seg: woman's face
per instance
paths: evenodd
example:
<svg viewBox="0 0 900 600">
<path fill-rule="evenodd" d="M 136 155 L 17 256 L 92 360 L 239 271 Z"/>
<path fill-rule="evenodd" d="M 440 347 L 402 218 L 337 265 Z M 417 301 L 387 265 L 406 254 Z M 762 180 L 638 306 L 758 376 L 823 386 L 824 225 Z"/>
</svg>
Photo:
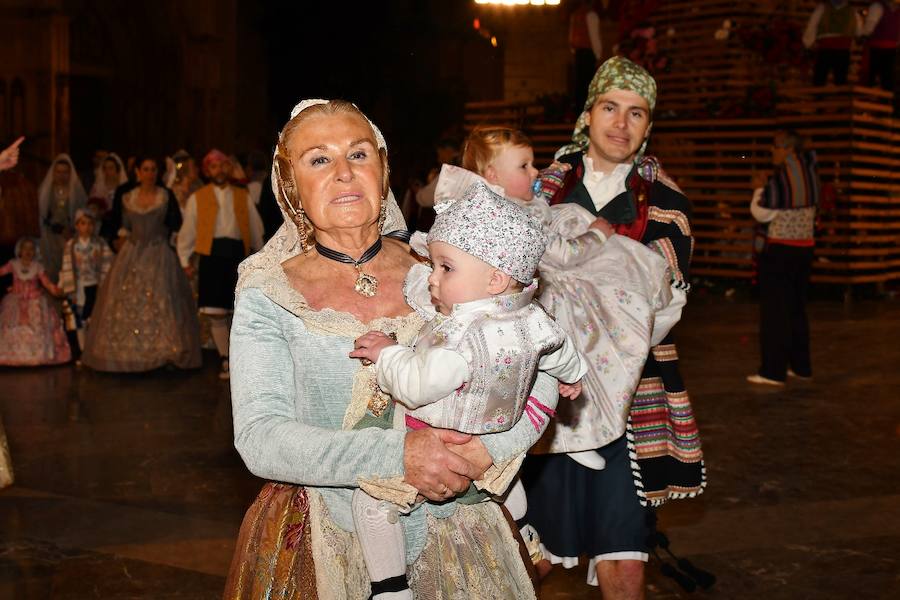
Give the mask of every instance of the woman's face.
<svg viewBox="0 0 900 600">
<path fill-rule="evenodd" d="M 28 241 L 21 244 L 19 254 L 19 258 L 26 262 L 29 262 L 33 260 L 35 256 L 35 247 L 32 241 Z"/>
<path fill-rule="evenodd" d="M 381 204 L 382 166 L 372 129 L 362 116 L 351 113 L 317 114 L 297 126 L 287 141 L 287 147 L 299 196 L 304 210 L 315 228 L 324 231 L 361 227 L 377 222 Z"/>
<path fill-rule="evenodd" d="M 119 167 L 115 160 L 107 159 L 102 164 L 102 169 L 104 180 L 111 183 L 117 182 L 118 180 Z"/>
<path fill-rule="evenodd" d="M 184 173 L 183 180 L 188 182 L 192 182 L 198 178 L 198 171 L 196 163 L 192 157 L 186 160 L 184 169 Z"/>
<path fill-rule="evenodd" d="M 64 162 L 59 162 L 54 165 L 52 179 L 54 184 L 60 186 L 69 186 L 71 175 L 71 169 L 68 163 Z"/>
<path fill-rule="evenodd" d="M 138 183 L 150 185 L 156 183 L 157 175 L 157 167 L 155 162 L 149 159 L 141 162 L 136 171 Z"/>
</svg>

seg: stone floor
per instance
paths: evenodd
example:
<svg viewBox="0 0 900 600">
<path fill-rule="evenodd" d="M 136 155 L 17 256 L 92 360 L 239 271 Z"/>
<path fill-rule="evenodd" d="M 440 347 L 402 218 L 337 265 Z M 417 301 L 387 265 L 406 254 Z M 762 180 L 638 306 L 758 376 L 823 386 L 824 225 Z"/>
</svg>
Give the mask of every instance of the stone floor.
<svg viewBox="0 0 900 600">
<path fill-rule="evenodd" d="M 778 390 L 749 388 L 742 379 L 756 366 L 755 308 L 752 302 L 695 294 L 678 333 L 684 375 L 697 413 L 706 452 L 709 488 L 699 499 L 675 502 L 659 511 L 676 553 L 718 576 L 713 589 L 687 594 L 655 567 L 649 568 L 649 599 L 685 598 L 748 599 L 900 598 L 900 404 L 894 394 L 900 385 L 900 304 L 891 301 L 854 303 L 820 302 L 811 304 L 815 381 Z M 205 369 L 193 373 L 161 371 L 145 375 L 111 376 L 68 367 L 0 370 L 0 412 L 5 422 L 17 477 L 16 485 L 0 492 L 0 599 L 219 599 L 240 519 L 261 483 L 246 472 L 232 448 L 228 386 L 217 379 L 211 356 Z M 584 569 L 556 570 L 544 581 L 543 599 L 600 598 L 599 591 L 584 584 Z"/>
</svg>

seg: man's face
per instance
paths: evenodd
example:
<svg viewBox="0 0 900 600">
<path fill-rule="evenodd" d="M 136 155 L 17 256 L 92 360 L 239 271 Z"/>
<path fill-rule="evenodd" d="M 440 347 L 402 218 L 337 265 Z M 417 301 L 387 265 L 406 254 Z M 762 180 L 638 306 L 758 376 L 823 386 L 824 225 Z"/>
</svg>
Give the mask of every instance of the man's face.
<svg viewBox="0 0 900 600">
<path fill-rule="evenodd" d="M 772 154 L 772 163 L 777 166 L 783 164 L 788 155 L 792 152 L 792 149 L 786 147 L 787 141 L 783 134 L 776 134 L 773 145 L 771 150 Z"/>
<path fill-rule="evenodd" d="M 231 174 L 231 161 L 214 159 L 207 162 L 205 167 L 206 169 L 207 176 L 215 185 L 222 186 L 228 182 Z"/>
<path fill-rule="evenodd" d="M 614 89 L 599 96 L 587 116 L 586 122 L 589 127 L 589 135 L 590 143 L 587 155 L 592 158 L 595 169 L 606 172 L 612 171 L 617 165 L 631 162 L 648 136 L 651 122 L 649 105 L 643 97 L 633 91 Z"/>
</svg>

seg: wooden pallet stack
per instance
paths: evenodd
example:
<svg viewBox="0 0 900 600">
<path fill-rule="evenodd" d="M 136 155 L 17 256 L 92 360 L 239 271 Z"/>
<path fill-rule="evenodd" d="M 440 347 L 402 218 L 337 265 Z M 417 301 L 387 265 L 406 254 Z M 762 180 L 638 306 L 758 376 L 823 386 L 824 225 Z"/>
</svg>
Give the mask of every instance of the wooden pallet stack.
<svg viewBox="0 0 900 600">
<path fill-rule="evenodd" d="M 753 27 L 776 20 L 790 20 L 801 26 L 816 4 L 811 0 L 772 3 L 740 4 L 718 0 L 664 0 L 652 18 L 661 50 L 671 58 L 671 70 L 657 75 L 660 92 L 650 148 L 692 201 L 697 243 L 691 272 L 700 277 L 749 278 L 752 274 L 752 246 L 754 223 L 748 209 L 755 174 L 771 172 L 771 146 L 776 130 L 793 129 L 806 136 L 819 156 L 821 180 L 835 191 L 836 205 L 820 213 L 813 281 L 848 285 L 900 280 L 900 125 L 892 116 L 892 94 L 880 90 L 855 86 L 809 88 L 809 67 L 793 66 L 770 67 L 759 55 L 749 50 L 735 33 L 723 40 L 715 40 L 715 33 L 727 18 L 737 27 Z M 534 140 L 537 165 L 548 163 L 554 151 L 569 140 L 573 123 L 543 124 L 539 108 L 509 107 L 497 102 L 488 109 L 470 110 L 467 125 L 489 122 L 523 128 Z M 776 94 L 766 107 L 753 106 L 748 92 L 761 84 L 770 85 Z"/>
<path fill-rule="evenodd" d="M 806 137 L 819 156 L 821 180 L 836 192 L 836 206 L 820 213 L 813 281 L 844 284 L 880 282 L 900 278 L 900 179 L 900 153 L 894 147 L 900 131 L 892 117 L 892 94 L 858 86 L 809 88 L 809 67 L 770 66 L 761 56 L 746 48 L 736 32 L 724 40 L 715 40 L 715 32 L 728 18 L 736 27 L 756 27 L 771 20 L 790 21 L 802 26 L 816 2 L 804 0 L 767 7 L 762 4 L 736 6 L 720 0 L 663 1 L 652 21 L 660 33 L 660 48 L 672 58 L 672 70 L 657 76 L 660 94 L 651 148 L 690 198 L 694 208 L 694 230 L 697 241 L 692 273 L 702 276 L 749 277 L 752 273 L 752 243 L 754 223 L 748 208 L 755 173 L 771 173 L 771 143 L 777 129 L 794 129 Z M 775 103 L 755 116 L 748 92 L 761 84 L 772 86 Z M 708 116 L 729 105 L 746 115 Z M 857 47 L 850 80 L 855 80 L 860 53 Z"/>
</svg>

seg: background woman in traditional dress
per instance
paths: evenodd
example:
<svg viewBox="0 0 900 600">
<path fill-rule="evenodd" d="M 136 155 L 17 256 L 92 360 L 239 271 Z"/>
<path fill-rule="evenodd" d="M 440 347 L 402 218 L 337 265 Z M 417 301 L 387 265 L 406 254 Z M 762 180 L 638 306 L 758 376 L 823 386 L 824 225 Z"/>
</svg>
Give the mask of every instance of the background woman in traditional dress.
<svg viewBox="0 0 900 600">
<path fill-rule="evenodd" d="M 96 219 L 102 219 L 105 213 L 112 209 L 115 193 L 117 188 L 128 181 L 126 170 L 121 158 L 115 153 L 109 153 L 103 160 L 95 173 L 95 179 L 89 195 L 89 201 L 97 207 Z"/>
<path fill-rule="evenodd" d="M 74 234 L 74 212 L 86 205 L 87 196 L 69 154 L 59 154 L 54 160 L 39 188 L 38 194 L 41 231 L 40 251 L 45 272 L 51 280 L 56 281 L 61 267 L 63 249 L 66 241 Z"/>
<path fill-rule="evenodd" d="M 137 162 L 138 186 L 124 195 L 121 204 L 121 213 L 112 217 L 118 224 L 119 235 L 124 241 L 109 273 L 101 286 L 91 322 L 87 329 L 83 364 L 100 371 L 134 372 L 145 371 L 171 364 L 180 368 L 195 368 L 201 365 L 199 330 L 195 305 L 189 284 L 169 243 L 170 234 L 180 226 L 181 218 L 177 202 L 169 191 L 157 184 L 158 167 L 155 160 L 147 158 Z"/>
<path fill-rule="evenodd" d="M 189 196 L 203 185 L 199 177 L 199 172 L 194 158 L 186 151 L 182 149 L 176 152 L 171 158 L 167 159 L 166 185 L 174 194 L 182 211 Z"/>
</svg>

